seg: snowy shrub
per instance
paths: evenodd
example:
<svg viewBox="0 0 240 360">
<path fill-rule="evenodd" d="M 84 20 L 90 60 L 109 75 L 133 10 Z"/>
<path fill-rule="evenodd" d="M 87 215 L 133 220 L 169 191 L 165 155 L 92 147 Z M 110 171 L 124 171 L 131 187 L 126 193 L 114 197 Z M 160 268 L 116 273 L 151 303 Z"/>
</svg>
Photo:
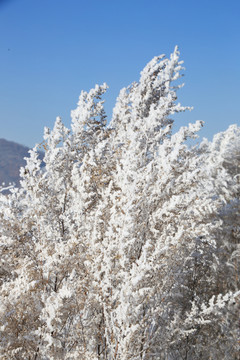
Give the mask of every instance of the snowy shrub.
<svg viewBox="0 0 240 360">
<path fill-rule="evenodd" d="M 234 124 L 226 131 L 215 136 L 212 142 L 205 140 L 189 147 L 187 139 L 195 139 L 203 123 L 199 121 L 175 130 L 173 115 L 191 109 L 178 104 L 176 92 L 183 85 L 177 85 L 183 69 L 177 47 L 168 59 L 164 56 L 155 57 L 143 70 L 139 82 L 121 90 L 114 109 L 112 120 L 107 124 L 102 97 L 107 89 L 106 84 L 81 93 L 77 108 L 72 113 L 72 129 L 67 129 L 58 117 L 52 131 L 45 127 L 43 168 L 36 147 L 31 151 L 25 167 L 21 169 L 21 187 L 11 189 L 11 195 L 0 194 L 0 358 L 8 360 L 17 359 L 54 360 L 59 359 L 112 360 L 237 359 L 239 295 L 239 280 L 237 274 L 239 266 L 240 208 L 239 168 L 240 164 L 240 129 Z"/>
</svg>

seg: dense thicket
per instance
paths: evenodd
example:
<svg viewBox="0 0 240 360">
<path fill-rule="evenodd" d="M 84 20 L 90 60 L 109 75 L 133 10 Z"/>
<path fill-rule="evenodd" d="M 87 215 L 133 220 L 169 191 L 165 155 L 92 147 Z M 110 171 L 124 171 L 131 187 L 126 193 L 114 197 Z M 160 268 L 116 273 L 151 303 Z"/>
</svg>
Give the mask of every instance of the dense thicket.
<svg viewBox="0 0 240 360">
<path fill-rule="evenodd" d="M 112 360 L 237 359 L 239 294 L 239 281 L 238 277 L 240 224 L 239 175 L 240 157 L 239 143 L 240 129 L 234 125 L 225 132 L 216 135 L 211 143 L 204 139 L 199 145 L 189 146 L 187 140 L 196 138 L 202 122 L 182 127 L 176 132 L 172 118 L 175 113 L 190 109 L 176 103 L 182 65 L 177 47 L 168 60 L 165 56 L 155 57 L 142 71 L 139 82 L 121 90 L 109 126 L 106 120 L 102 97 L 108 87 L 104 84 L 80 95 L 77 109 L 72 112 L 72 130 L 66 128 L 58 117 L 52 132 L 45 127 L 44 140 L 45 156 L 43 169 L 35 146 L 21 171 L 21 187 L 12 189 L 11 194 L 0 198 L 0 359 L 29 359 L 54 360 L 59 359 Z"/>
</svg>

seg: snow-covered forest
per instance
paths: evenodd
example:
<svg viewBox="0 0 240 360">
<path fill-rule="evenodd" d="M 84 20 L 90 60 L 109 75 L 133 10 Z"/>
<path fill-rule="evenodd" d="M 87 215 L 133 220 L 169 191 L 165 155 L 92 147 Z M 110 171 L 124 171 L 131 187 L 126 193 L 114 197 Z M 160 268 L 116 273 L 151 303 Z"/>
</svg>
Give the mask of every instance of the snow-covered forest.
<svg viewBox="0 0 240 360">
<path fill-rule="evenodd" d="M 153 360 L 238 359 L 239 324 L 239 277 L 240 199 L 240 128 L 235 125 L 214 136 L 212 142 L 205 139 L 198 144 L 197 133 L 203 125 L 201 121 L 180 127 L 173 122 L 174 114 L 192 109 L 177 103 L 177 90 L 182 87 L 180 79 L 183 69 L 177 47 L 169 58 L 159 56 L 150 61 L 141 73 L 140 80 L 121 90 L 114 109 L 111 121 L 107 124 L 103 97 L 108 85 L 97 85 L 89 93 L 82 91 L 76 108 L 72 113 L 71 129 L 66 128 L 58 117 L 53 130 L 45 128 L 43 146 L 45 153 L 43 168 L 38 157 L 38 145 L 31 151 L 25 167 L 21 169 L 21 188 L 12 188 L 9 195 L 0 194 L 0 359 L 5 360 Z"/>
</svg>

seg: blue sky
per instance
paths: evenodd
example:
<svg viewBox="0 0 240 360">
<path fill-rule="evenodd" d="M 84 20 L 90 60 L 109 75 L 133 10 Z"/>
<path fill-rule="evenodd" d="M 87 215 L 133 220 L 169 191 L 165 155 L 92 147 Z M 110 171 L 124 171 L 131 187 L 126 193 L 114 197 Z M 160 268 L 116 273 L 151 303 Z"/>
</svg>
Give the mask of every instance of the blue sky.
<svg viewBox="0 0 240 360">
<path fill-rule="evenodd" d="M 81 90 L 88 90 L 97 83 L 107 82 L 109 89 L 106 98 L 106 109 L 109 116 L 120 89 L 139 79 L 139 73 L 152 57 L 163 53 L 169 56 L 175 45 L 179 46 L 182 59 L 186 68 L 184 77 L 185 87 L 179 91 L 179 101 L 184 105 L 194 106 L 194 111 L 176 116 L 176 121 L 182 125 L 199 119 L 205 121 L 205 126 L 200 135 L 211 139 L 214 133 L 225 130 L 232 123 L 240 123 L 239 108 L 240 60 L 240 0 L 200 0 L 165 1 L 159 0 L 34 0 L 0 0 L 0 138 L 5 138 L 31 147 L 42 140 L 43 126 L 53 127 L 56 116 L 61 116 L 66 125 L 70 127 L 70 111 L 75 108 Z"/>
</svg>

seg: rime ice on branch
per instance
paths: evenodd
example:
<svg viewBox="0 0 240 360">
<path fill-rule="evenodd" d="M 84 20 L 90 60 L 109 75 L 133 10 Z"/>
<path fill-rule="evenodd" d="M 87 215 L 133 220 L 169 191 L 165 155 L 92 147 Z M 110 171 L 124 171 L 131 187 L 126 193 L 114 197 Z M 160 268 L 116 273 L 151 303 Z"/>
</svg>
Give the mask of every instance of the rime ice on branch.
<svg viewBox="0 0 240 360">
<path fill-rule="evenodd" d="M 88 93 L 82 91 L 76 110 L 72 111 L 71 129 L 67 129 L 58 117 L 52 131 L 45 127 L 43 168 L 36 147 L 31 151 L 25 167 L 21 169 L 21 189 L 13 188 L 9 195 L 0 195 L 0 359 L 22 359 L 49 360 L 58 359 L 109 360 L 224 359 L 237 359 L 239 280 L 237 273 L 239 266 L 240 208 L 239 170 L 240 162 L 240 129 L 234 124 L 226 131 L 215 136 L 211 143 L 205 139 L 199 144 L 189 146 L 186 139 L 196 139 L 203 122 L 199 121 L 176 130 L 174 124 L 174 114 L 191 109 L 177 104 L 177 91 L 183 86 L 178 84 L 183 69 L 178 52 L 177 47 L 168 59 L 164 55 L 153 58 L 143 70 L 139 81 L 121 90 L 113 111 L 113 118 L 107 126 L 103 98 L 107 85 L 97 85 Z"/>
</svg>

